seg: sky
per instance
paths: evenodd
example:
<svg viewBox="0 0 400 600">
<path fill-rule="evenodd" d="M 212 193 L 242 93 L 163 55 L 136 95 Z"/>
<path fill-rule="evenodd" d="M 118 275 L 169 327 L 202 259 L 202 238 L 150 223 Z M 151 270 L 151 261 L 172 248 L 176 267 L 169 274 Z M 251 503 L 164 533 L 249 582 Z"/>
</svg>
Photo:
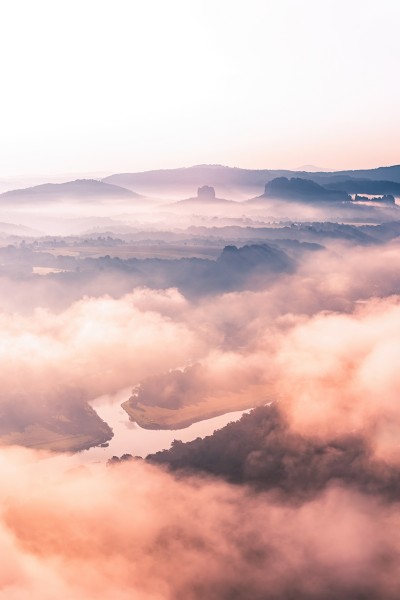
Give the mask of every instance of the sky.
<svg viewBox="0 0 400 600">
<path fill-rule="evenodd" d="M 398 139 L 400 135 L 400 83 L 398 79 L 400 2 L 394 0 L 171 0 L 2 0 L 0 10 L 0 177 L 78 173 L 100 174 L 215 163 L 248 168 L 294 168 L 310 164 L 329 169 L 364 168 L 400 163 Z"/>
</svg>

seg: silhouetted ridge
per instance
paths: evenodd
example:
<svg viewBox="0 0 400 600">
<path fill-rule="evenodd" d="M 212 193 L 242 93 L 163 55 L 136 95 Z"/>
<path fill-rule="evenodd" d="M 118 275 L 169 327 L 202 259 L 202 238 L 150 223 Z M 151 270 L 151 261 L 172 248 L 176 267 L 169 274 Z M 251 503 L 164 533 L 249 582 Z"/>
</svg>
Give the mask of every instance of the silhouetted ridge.
<svg viewBox="0 0 400 600">
<path fill-rule="evenodd" d="M 371 494 L 382 494 L 390 499 L 400 500 L 400 477 L 397 469 L 375 458 L 364 438 L 358 434 L 343 435 L 327 440 L 302 436 L 292 431 L 276 405 L 255 408 L 250 414 L 243 415 L 240 421 L 231 423 L 209 436 L 186 443 L 174 441 L 170 450 L 161 451 L 147 457 L 151 462 L 165 464 L 174 470 L 205 472 L 239 484 L 248 483 L 259 489 L 276 490 L 285 495 L 292 502 L 301 501 L 318 493 L 333 481 L 340 482 Z"/>
<path fill-rule="evenodd" d="M 124 199 L 137 198 L 142 197 L 132 191 L 116 185 L 92 179 L 80 179 L 63 183 L 48 183 L 22 189 L 13 190 L 0 194 L 0 200 L 12 200 L 17 201 L 34 199 L 37 201 L 56 201 L 64 198 L 81 200 L 97 198 L 103 199 L 112 198 Z"/>
<path fill-rule="evenodd" d="M 364 196 L 356 194 L 354 200 L 352 201 L 356 202 L 360 202 L 367 203 L 371 202 L 384 204 L 389 205 L 393 205 L 395 204 L 395 200 L 394 196 L 390 194 L 386 194 L 382 196 L 374 196 L 372 197 Z"/>
<path fill-rule="evenodd" d="M 313 201 L 349 201 L 350 197 L 344 192 L 327 189 L 310 179 L 279 177 L 265 184 L 264 197 L 269 198 L 277 197 L 287 200 Z"/>
<path fill-rule="evenodd" d="M 217 261 L 218 264 L 225 269 L 239 271 L 247 271 L 262 266 L 267 266 L 272 271 L 286 271 L 292 267 L 292 263 L 286 254 L 281 250 L 275 247 L 272 247 L 266 244 L 258 245 L 246 245 L 240 248 L 233 245 L 225 247 Z"/>
</svg>

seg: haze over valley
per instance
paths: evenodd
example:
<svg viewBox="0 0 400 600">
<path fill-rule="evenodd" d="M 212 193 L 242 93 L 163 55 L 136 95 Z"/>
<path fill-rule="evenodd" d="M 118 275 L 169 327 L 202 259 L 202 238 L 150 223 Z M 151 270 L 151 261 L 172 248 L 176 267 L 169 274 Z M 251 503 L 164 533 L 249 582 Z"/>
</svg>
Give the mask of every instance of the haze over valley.
<svg viewBox="0 0 400 600">
<path fill-rule="evenodd" d="M 399 85 L 398 81 L 400 4 L 396 0 L 336 2 L 277 0 L 170 2 L 17 0 L 4 4 L 0 48 L 3 59 L 0 104 L 0 548 L 0 600 L 398 600 L 400 585 L 400 408 L 400 228 Z"/>
<path fill-rule="evenodd" d="M 129 498 L 136 508 L 124 507 L 122 539 L 109 545 L 114 570 L 121 544 L 134 543 L 135 551 L 124 551 L 127 573 L 117 579 L 105 572 L 101 579 L 109 592 L 137 589 L 141 598 L 168 588 L 162 597 L 270 598 L 319 598 L 329 586 L 331 598 L 353 597 L 362 588 L 369 597 L 393 598 L 391 585 L 397 589 L 395 522 L 398 497 L 398 418 L 396 407 L 399 306 L 400 224 L 398 213 L 398 166 L 384 170 L 394 181 L 375 179 L 377 171 L 332 174 L 334 190 L 321 173 L 272 173 L 204 166 L 199 168 L 107 178 L 121 183 L 147 181 L 139 190 L 97 180 L 82 180 L 8 191 L 0 196 L 0 255 L 2 351 L 0 456 L 7 469 L 20 473 L 37 527 L 28 526 L 19 490 L 9 482 L 5 488 L 6 518 L 2 525 L 49 576 L 52 557 L 57 556 L 60 595 L 70 594 L 64 573 L 72 551 L 81 569 L 96 569 L 105 562 L 98 545 L 107 534 L 98 520 L 105 514 L 114 536 L 121 525 L 115 507 Z M 177 501 L 181 517 L 179 542 L 174 543 L 173 559 L 187 561 L 188 571 L 171 579 L 170 537 Z M 71 501 L 90 555 L 81 555 L 76 538 L 58 514 Z M 197 562 L 213 559 L 217 567 L 199 585 Z M 95 597 L 98 582 L 91 578 L 78 584 L 80 597 Z M 156 579 L 149 580 L 141 557 L 144 545 L 150 561 L 157 559 Z M 300 548 L 314 548 L 300 559 L 300 570 L 293 571 L 291 547 Z M 377 517 L 384 522 L 377 541 L 365 549 L 365 527 L 375 537 Z M 392 557 L 384 578 L 376 564 L 382 551 Z M 192 510 L 200 511 L 205 530 L 193 529 Z M 88 530 L 84 513 L 93 510 L 96 527 Z M 309 520 L 320 522 L 318 536 L 303 524 Z M 331 520 L 340 525 L 332 547 Z M 156 551 L 160 534 L 168 540 L 164 550 Z M 240 578 L 228 566 L 234 554 Z M 49 532 L 56 522 L 61 535 L 57 540 Z M 37 477 L 45 485 L 33 498 Z M 20 552 L 15 545 L 11 555 L 20 563 Z M 312 588 L 302 573 L 313 572 Z M 20 589 L 33 589 L 30 577 Z M 246 523 L 237 517 L 246 509 Z M 146 520 L 156 522 L 150 533 Z M 345 550 L 350 535 L 353 549 Z M 139 570 L 131 573 L 132 559 Z M 283 572 L 275 561 L 284 561 Z"/>
</svg>

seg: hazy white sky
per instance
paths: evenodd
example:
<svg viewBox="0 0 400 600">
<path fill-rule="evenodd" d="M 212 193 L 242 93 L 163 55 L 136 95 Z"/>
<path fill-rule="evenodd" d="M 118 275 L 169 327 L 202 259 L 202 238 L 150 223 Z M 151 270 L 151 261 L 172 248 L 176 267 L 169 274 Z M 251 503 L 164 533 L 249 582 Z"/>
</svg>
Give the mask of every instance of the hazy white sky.
<svg viewBox="0 0 400 600">
<path fill-rule="evenodd" d="M 332 168 L 357 168 L 400 163 L 400 35 L 400 0 L 2 0 L 0 4 L 0 58 L 1 62 L 0 129 L 0 178 L 8 175 L 130 171 L 205 163 L 219 163 L 253 168 L 295 167 L 309 163 Z"/>
</svg>

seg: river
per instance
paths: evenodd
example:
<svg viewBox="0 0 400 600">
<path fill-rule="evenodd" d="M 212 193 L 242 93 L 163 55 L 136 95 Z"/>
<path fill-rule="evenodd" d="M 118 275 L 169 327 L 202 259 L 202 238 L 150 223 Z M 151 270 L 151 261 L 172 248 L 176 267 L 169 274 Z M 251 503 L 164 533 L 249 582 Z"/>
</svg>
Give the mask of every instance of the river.
<svg viewBox="0 0 400 600">
<path fill-rule="evenodd" d="M 142 428 L 136 423 L 129 420 L 127 413 L 121 407 L 121 403 L 125 401 L 131 392 L 131 388 L 120 390 L 117 394 L 104 396 L 90 403 L 98 414 L 113 430 L 114 436 L 110 441 L 108 447 L 94 447 L 88 450 L 81 451 L 73 456 L 75 464 L 85 464 L 104 463 L 113 456 L 120 456 L 127 453 L 136 456 L 145 457 L 149 454 L 169 448 L 174 439 L 186 442 L 212 434 L 215 430 L 223 427 L 230 422 L 238 420 L 246 411 L 235 411 L 220 416 L 197 422 L 184 429 L 174 430 L 150 430 Z"/>
</svg>

